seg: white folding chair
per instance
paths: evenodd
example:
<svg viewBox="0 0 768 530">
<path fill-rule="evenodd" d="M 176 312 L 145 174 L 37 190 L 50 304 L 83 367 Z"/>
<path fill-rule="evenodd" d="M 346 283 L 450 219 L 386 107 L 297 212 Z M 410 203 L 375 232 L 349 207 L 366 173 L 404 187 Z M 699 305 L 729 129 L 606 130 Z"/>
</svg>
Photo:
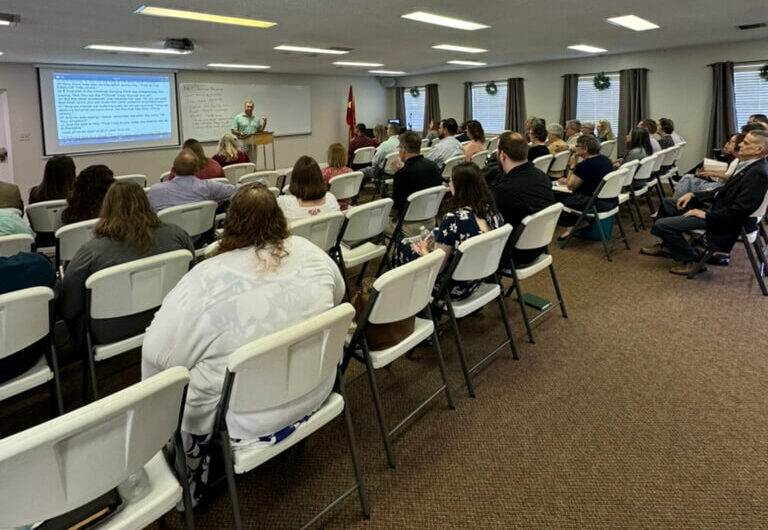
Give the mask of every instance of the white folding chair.
<svg viewBox="0 0 768 530">
<path fill-rule="evenodd" d="M 541 171 L 546 174 L 548 173 L 554 159 L 553 155 L 549 154 L 547 155 L 543 155 L 533 160 L 532 162 L 535 167 Z"/>
<path fill-rule="evenodd" d="M 632 209 L 632 203 L 636 206 L 638 215 L 642 224 L 642 216 L 640 213 L 637 201 L 632 194 L 632 183 L 634 179 L 634 176 L 640 164 L 640 160 L 632 160 L 621 165 L 620 168 L 627 169 L 624 180 L 622 191 L 619 195 L 619 206 L 620 208 L 626 204 L 635 232 L 639 232 L 639 228 Z"/>
<path fill-rule="evenodd" d="M 499 140 L 499 136 L 494 136 L 490 138 L 489 137 L 487 144 L 487 150 L 492 153 L 496 151 L 498 147 Z"/>
<path fill-rule="evenodd" d="M 258 171 L 242 175 L 238 180 L 238 184 L 243 185 L 255 182 L 263 182 L 268 187 L 278 187 L 278 183 L 281 179 L 281 175 L 276 171 Z"/>
<path fill-rule="evenodd" d="M 329 192 L 335 196 L 337 200 L 353 199 L 359 195 L 363 180 L 364 174 L 358 171 L 338 175 L 332 178 L 329 183 Z"/>
<path fill-rule="evenodd" d="M 223 177 L 219 177 L 217 178 L 207 179 L 212 182 L 216 182 L 222 184 L 230 184 L 230 182 L 227 178 Z"/>
<path fill-rule="evenodd" d="M 571 152 L 567 150 L 555 154 L 554 156 L 548 172 L 547 172 L 550 177 L 561 176 L 560 174 L 566 170 Z"/>
<path fill-rule="evenodd" d="M 307 528 L 353 492 L 358 491 L 363 515 L 367 518 L 371 512 L 364 483 L 340 365 L 342 361 L 345 337 L 355 312 L 350 304 L 345 303 L 309 319 L 242 346 L 228 357 L 226 373 L 212 440 L 222 451 L 228 487 L 233 510 L 234 528 L 243 529 L 234 474 L 244 474 L 299 443 L 343 413 L 356 480 L 355 485 L 331 503 L 302 528 Z M 227 415 L 240 414 L 256 414 L 261 411 L 273 410 L 302 397 L 335 376 L 336 386 L 320 408 L 287 437 L 274 445 L 248 445 L 232 447 L 227 425 Z"/>
<path fill-rule="evenodd" d="M 674 146 L 669 148 L 663 149 L 655 154 L 656 158 L 654 162 L 651 178 L 648 183 L 648 188 L 656 190 L 660 202 L 663 201 L 664 196 L 659 179 L 662 164 L 665 162 L 670 150 L 674 149 Z"/>
<path fill-rule="evenodd" d="M 517 267 L 510 258 L 509 263 L 503 264 L 501 271 L 502 276 L 511 278 L 514 284 L 506 290 L 505 296 L 508 297 L 515 290 L 524 321 L 529 341 L 535 343 L 534 336 L 532 330 L 532 324 L 559 305 L 563 318 L 568 317 L 564 301 L 553 265 L 553 259 L 551 254 L 546 250 L 533 262 Z M 563 205 L 558 202 L 546 208 L 524 218 L 511 236 L 509 242 L 509 249 L 526 250 L 532 250 L 546 248 L 552 241 L 558 220 L 563 210 Z M 526 309 L 520 282 L 548 268 L 557 298 L 557 302 L 545 308 L 533 318 L 529 319 Z"/>
<path fill-rule="evenodd" d="M 385 198 L 349 208 L 345 213 L 347 221 L 341 236 L 340 250 L 341 254 L 340 262 L 343 272 L 358 265 L 363 265 L 355 283 L 359 284 L 369 262 L 385 255 L 387 251 L 386 245 L 374 243 L 372 240 L 382 234 L 389 221 L 389 214 L 393 205 L 393 199 Z"/>
<path fill-rule="evenodd" d="M 99 222 L 99 218 L 64 225 L 55 232 L 56 244 L 56 251 L 55 264 L 57 272 L 63 277 L 66 266 L 74 257 L 76 253 L 82 245 L 94 238 L 93 232 L 95 225 Z"/>
<path fill-rule="evenodd" d="M 674 189 L 674 184 L 671 178 L 677 175 L 677 170 L 675 163 L 681 148 L 678 144 L 662 151 L 664 155 L 660 165 L 660 173 L 658 177 L 659 185 L 663 194 L 663 184 L 668 184 L 673 191 Z"/>
<path fill-rule="evenodd" d="M 245 163 L 231 164 L 223 168 L 224 177 L 228 179 L 229 183 L 236 184 L 241 176 L 252 173 L 256 171 L 256 164 L 249 162 Z"/>
<path fill-rule="evenodd" d="M 358 318 L 357 327 L 347 346 L 347 354 L 365 365 L 373 397 L 378 422 L 389 465 L 394 468 L 396 463 L 390 437 L 443 391 L 450 408 L 454 406 L 447 380 L 445 366 L 429 303 L 445 253 L 438 249 L 427 255 L 387 272 L 375 280 L 366 305 Z M 374 371 L 388 365 L 403 356 L 431 336 L 442 378 L 442 386 L 410 413 L 391 430 L 387 426 L 382 408 L 380 395 Z M 415 316 L 414 331 L 397 344 L 382 350 L 371 351 L 366 340 L 365 330 L 369 324 L 384 324 L 396 322 L 413 317 L 423 310 L 426 314 L 426 318 Z"/>
<path fill-rule="evenodd" d="M 489 150 L 483 150 L 478 152 L 471 157 L 471 162 L 475 164 L 479 169 L 485 167 L 486 160 L 489 155 Z"/>
<path fill-rule="evenodd" d="M 464 147 L 470 143 L 471 143 L 471 140 L 467 140 L 467 141 L 460 142 L 460 144 L 463 148 Z"/>
<path fill-rule="evenodd" d="M 144 333 L 111 343 L 96 343 L 92 333 L 92 326 L 96 320 L 126 317 L 159 308 L 164 298 L 189 269 L 194 256 L 187 250 L 177 250 L 105 268 L 92 274 L 85 281 L 86 293 L 86 316 L 85 331 L 89 373 L 93 398 L 98 399 L 98 389 L 95 362 L 100 362 L 142 346 Z"/>
<path fill-rule="evenodd" d="M 124 175 L 114 176 L 115 181 L 133 182 L 139 185 L 143 188 L 147 186 L 147 179 L 146 175 L 140 174 L 128 174 Z"/>
<path fill-rule="evenodd" d="M 621 240 L 628 251 L 630 248 L 619 214 L 618 198 L 622 188 L 625 174 L 629 170 L 620 168 L 605 175 L 583 211 L 576 210 L 564 206 L 563 211 L 579 215 L 574 226 L 578 227 L 586 219 L 594 222 L 597 227 L 601 242 L 608 261 L 612 261 L 611 254 L 607 238 L 611 234 L 605 234 L 601 221 L 613 217 L 620 230 Z M 609 210 L 601 212 L 597 210 L 596 199 L 609 200 L 613 199 L 617 201 L 617 205 Z M 573 236 L 576 230 L 572 230 L 569 235 L 563 242 L 560 248 L 564 249 Z"/>
<path fill-rule="evenodd" d="M 375 149 L 374 147 L 363 147 L 355 150 L 353 154 L 353 159 L 351 163 L 354 165 L 363 165 L 370 164 L 372 161 Z"/>
<path fill-rule="evenodd" d="M 26 207 L 26 214 L 32 228 L 37 234 L 48 233 L 52 234 L 63 225 L 61 218 L 62 211 L 67 207 L 67 202 L 64 198 L 60 200 L 44 201 L 31 204 Z"/>
<path fill-rule="evenodd" d="M 143 482 L 149 490 L 143 495 L 134 499 L 124 496 L 119 511 L 98 526 L 99 530 L 123 530 L 144 528 L 172 509 L 180 500 L 184 500 L 186 525 L 189 530 L 194 526 L 185 460 L 179 429 L 189 375 L 185 368 L 174 367 L 140 383 L 64 415 L 0 440 L 0 528 L 31 528 L 33 523 L 54 518 L 78 508 L 117 487 L 119 492 L 127 478 L 142 470 L 147 474 Z M 161 450 L 170 439 L 176 451 L 174 470 L 182 477 L 180 484 Z"/>
<path fill-rule="evenodd" d="M 35 242 L 34 237 L 28 234 L 11 234 L 13 235 L 0 236 L 0 257 L 10 257 L 20 252 L 32 252 L 34 247 Z"/>
<path fill-rule="evenodd" d="M 171 171 L 167 171 L 160 174 L 160 182 L 164 182 L 168 180 L 170 177 Z"/>
<path fill-rule="evenodd" d="M 457 155 L 447 159 L 443 168 L 442 173 L 443 180 L 446 182 L 449 182 L 452 176 L 453 169 L 458 165 L 464 162 L 464 155 Z"/>
<path fill-rule="evenodd" d="M 331 253 L 335 250 L 339 242 L 339 235 L 346 218 L 344 213 L 339 211 L 320 214 L 291 222 L 288 227 L 292 234 L 307 239 L 326 252 Z"/>
<path fill-rule="evenodd" d="M 63 414 L 63 404 L 54 334 L 54 325 L 55 319 L 53 307 L 54 295 L 52 289 L 45 287 L 32 287 L 0 295 L 0 359 L 6 358 L 23 350 L 47 338 L 45 345 L 41 347 L 44 353 L 36 364 L 21 375 L 0 384 L 0 400 L 4 400 L 46 383 L 52 382 L 51 396 L 56 405 L 58 414 Z M 0 473 L 3 478 L 0 482 L 0 490 L 7 482 L 7 476 Z"/>
<path fill-rule="evenodd" d="M 493 230 L 475 236 L 461 243 L 452 258 L 442 277 L 442 281 L 433 299 L 433 308 L 435 319 L 439 321 L 439 316 L 443 311 L 447 313 L 451 324 L 458 351 L 458 355 L 469 395 L 475 398 L 475 391 L 471 374 L 476 371 L 508 343 L 514 360 L 518 357 L 502 295 L 502 290 L 497 272 L 504 249 L 513 227 L 507 224 Z M 468 369 L 465 351 L 458 326 L 458 320 L 480 309 L 495 299 L 498 304 L 508 340 L 488 353 L 472 367 Z M 452 284 L 458 282 L 480 282 L 470 296 L 461 300 L 453 300 L 450 295 Z M 488 278 L 492 280 L 488 283 L 482 281 Z"/>
<path fill-rule="evenodd" d="M 216 201 L 200 201 L 166 208 L 157 213 L 159 218 L 162 222 L 177 225 L 186 231 L 189 236 L 193 239 L 203 236 L 214 228 L 214 222 L 217 205 Z M 201 257 L 203 254 L 203 249 L 198 249 L 194 252 L 196 257 Z"/>
<path fill-rule="evenodd" d="M 400 156 L 398 150 L 389 154 L 385 158 L 385 164 L 383 170 L 384 175 L 391 176 L 395 174 L 397 170 L 395 167 L 400 161 Z"/>
<path fill-rule="evenodd" d="M 635 204 L 639 215 L 641 228 L 645 230 L 645 225 L 639 209 L 639 204 L 636 198 L 645 196 L 650 213 L 655 213 L 655 208 L 651 199 L 649 191 L 651 186 L 655 186 L 656 180 L 652 178 L 653 169 L 656 164 L 658 157 L 658 153 L 647 156 L 639 161 L 640 163 L 635 172 L 633 179 L 633 187 L 630 193 Z"/>
<path fill-rule="evenodd" d="M 431 147 L 422 147 L 420 151 L 420 153 L 423 157 L 424 156 L 428 155 L 431 150 Z"/>
<path fill-rule="evenodd" d="M 601 143 L 600 150 L 600 154 L 612 159 L 614 158 L 615 150 L 617 143 L 617 139 L 612 139 Z"/>
<path fill-rule="evenodd" d="M 421 142 L 421 146 L 422 148 L 427 147 L 429 147 L 430 141 L 429 139 L 422 139 Z"/>
</svg>

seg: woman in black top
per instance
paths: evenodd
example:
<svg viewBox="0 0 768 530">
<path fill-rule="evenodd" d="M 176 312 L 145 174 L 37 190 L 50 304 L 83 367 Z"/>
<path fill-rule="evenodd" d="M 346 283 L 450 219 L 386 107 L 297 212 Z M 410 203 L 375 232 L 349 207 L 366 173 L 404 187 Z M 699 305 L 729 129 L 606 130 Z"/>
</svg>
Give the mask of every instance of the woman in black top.
<svg viewBox="0 0 768 530">
<path fill-rule="evenodd" d="M 545 126 L 540 123 L 536 123 L 531 130 L 531 145 L 528 151 L 528 161 L 532 162 L 537 158 L 551 154 L 546 144 L 548 134 Z"/>
</svg>

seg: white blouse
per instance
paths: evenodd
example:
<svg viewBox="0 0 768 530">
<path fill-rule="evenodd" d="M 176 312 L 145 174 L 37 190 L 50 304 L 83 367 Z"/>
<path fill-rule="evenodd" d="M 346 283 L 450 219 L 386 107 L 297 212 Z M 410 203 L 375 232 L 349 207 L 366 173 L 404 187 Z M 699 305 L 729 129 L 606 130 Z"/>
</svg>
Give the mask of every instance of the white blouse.
<svg viewBox="0 0 768 530">
<path fill-rule="evenodd" d="M 327 213 L 336 211 L 340 211 L 340 207 L 335 196 L 329 192 L 327 192 L 324 199 L 324 204 L 312 206 L 300 206 L 296 197 L 292 195 L 282 195 L 277 198 L 278 205 L 282 210 L 286 218 L 289 223 L 298 220 L 303 219 L 323 213 Z"/>
<path fill-rule="evenodd" d="M 202 262 L 189 271 L 167 296 L 146 333 L 142 353 L 142 379 L 147 378 L 171 366 L 187 366 L 191 374 L 182 428 L 186 433 L 205 434 L 212 432 L 217 404 L 220 400 L 228 356 L 242 345 L 305 320 L 335 306 L 344 296 L 344 282 L 337 266 L 327 254 L 306 239 L 291 235 L 286 241 L 285 248 L 289 253 L 275 270 L 264 267 L 269 253 L 262 250 L 256 255 L 252 247 L 224 253 Z M 227 420 L 230 437 L 248 440 L 272 434 L 302 418 L 319 407 L 332 391 L 335 373 L 314 390 L 286 405 L 272 409 L 246 413 L 228 413 Z"/>
</svg>

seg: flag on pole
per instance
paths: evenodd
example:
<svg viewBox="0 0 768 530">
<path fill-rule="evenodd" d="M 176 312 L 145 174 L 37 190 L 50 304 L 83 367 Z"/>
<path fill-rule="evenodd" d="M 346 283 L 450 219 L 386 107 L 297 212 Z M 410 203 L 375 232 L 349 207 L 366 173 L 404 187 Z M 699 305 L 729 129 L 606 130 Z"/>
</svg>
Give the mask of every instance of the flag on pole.
<svg viewBox="0 0 768 530">
<path fill-rule="evenodd" d="M 352 85 L 350 85 L 349 88 L 347 105 L 346 118 L 346 122 L 348 127 L 349 135 L 350 140 L 354 138 L 355 134 L 356 117 L 355 116 L 355 106 Z"/>
</svg>

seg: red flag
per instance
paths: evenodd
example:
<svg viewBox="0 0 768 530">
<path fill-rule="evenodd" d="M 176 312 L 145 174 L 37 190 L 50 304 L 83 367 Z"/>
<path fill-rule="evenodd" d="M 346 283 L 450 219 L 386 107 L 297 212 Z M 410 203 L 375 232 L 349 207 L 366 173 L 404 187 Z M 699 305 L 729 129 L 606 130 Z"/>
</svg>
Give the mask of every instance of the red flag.
<svg viewBox="0 0 768 530">
<path fill-rule="evenodd" d="M 350 140 L 354 138 L 355 134 L 354 134 L 356 123 L 355 110 L 355 106 L 352 86 L 350 84 L 348 95 L 347 107 L 346 116 L 346 122 L 348 127 Z"/>
</svg>

